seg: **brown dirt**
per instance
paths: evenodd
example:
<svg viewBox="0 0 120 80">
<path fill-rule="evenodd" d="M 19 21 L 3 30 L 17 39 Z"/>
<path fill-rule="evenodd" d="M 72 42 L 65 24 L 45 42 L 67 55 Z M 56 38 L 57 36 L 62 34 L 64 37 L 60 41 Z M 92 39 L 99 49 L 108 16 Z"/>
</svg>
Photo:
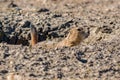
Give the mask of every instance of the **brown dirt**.
<svg viewBox="0 0 120 80">
<path fill-rule="evenodd" d="M 0 80 L 6 80 L 12 76 L 17 80 L 74 80 L 120 80 L 120 0 L 28 0 L 14 0 L 14 3 L 10 0 L 0 0 Z M 78 28 L 82 28 L 87 35 L 85 39 L 79 44 L 75 46 L 71 47 L 66 47 L 47 49 L 41 47 L 41 44 L 48 43 L 63 41 L 65 37 L 67 37 L 69 31 L 75 24 Z M 31 39 L 30 34 L 30 25 L 34 25 L 37 29 L 38 33 L 38 38 L 39 42 L 36 46 L 32 47 L 28 46 Z"/>
</svg>

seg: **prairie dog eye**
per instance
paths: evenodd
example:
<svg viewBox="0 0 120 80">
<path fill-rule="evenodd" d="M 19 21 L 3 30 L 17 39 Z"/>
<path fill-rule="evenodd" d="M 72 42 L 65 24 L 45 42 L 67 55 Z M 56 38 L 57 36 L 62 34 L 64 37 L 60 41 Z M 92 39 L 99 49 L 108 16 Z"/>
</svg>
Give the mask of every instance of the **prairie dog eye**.
<svg viewBox="0 0 120 80">
<path fill-rule="evenodd" d="M 76 29 L 79 31 L 81 31 L 81 29 Z"/>
<path fill-rule="evenodd" d="M 83 30 L 83 28 L 79 28 L 76 30 L 81 31 Z"/>
</svg>

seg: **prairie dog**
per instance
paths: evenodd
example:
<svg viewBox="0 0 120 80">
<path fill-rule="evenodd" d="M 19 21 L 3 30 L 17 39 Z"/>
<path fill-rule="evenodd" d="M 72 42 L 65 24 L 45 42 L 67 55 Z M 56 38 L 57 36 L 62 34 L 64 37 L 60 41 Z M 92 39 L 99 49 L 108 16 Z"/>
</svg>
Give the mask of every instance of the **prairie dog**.
<svg viewBox="0 0 120 80">
<path fill-rule="evenodd" d="M 82 43 L 83 38 L 84 40 L 84 35 L 83 31 L 79 28 L 78 27 L 75 27 L 71 28 L 66 38 L 62 41 L 58 43 L 56 47 L 64 47 L 62 46 L 70 47 L 78 45 L 81 41 Z"/>
<path fill-rule="evenodd" d="M 33 46 L 36 44 L 37 44 L 38 40 L 38 33 L 35 27 L 31 25 L 30 27 L 31 31 L 30 34 L 31 32 L 31 40 L 30 45 Z"/>
</svg>

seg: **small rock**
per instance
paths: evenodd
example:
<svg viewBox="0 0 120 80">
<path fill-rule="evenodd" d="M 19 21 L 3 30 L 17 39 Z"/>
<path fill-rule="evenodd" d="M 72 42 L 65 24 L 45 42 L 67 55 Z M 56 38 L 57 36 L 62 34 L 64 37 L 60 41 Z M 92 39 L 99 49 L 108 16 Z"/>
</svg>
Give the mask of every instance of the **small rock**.
<svg viewBox="0 0 120 80">
<path fill-rule="evenodd" d="M 28 75 L 31 77 L 36 77 L 38 76 L 32 73 Z"/>
<path fill-rule="evenodd" d="M 107 26 L 103 26 L 102 31 L 102 33 L 108 33 L 108 34 L 112 33 L 112 29 Z"/>
<path fill-rule="evenodd" d="M 42 58 L 38 58 L 37 62 L 38 61 L 43 61 L 43 59 Z"/>
<path fill-rule="evenodd" d="M 63 16 L 59 14 L 55 14 L 54 16 L 53 14 L 53 18 L 61 17 Z"/>
<path fill-rule="evenodd" d="M 15 66 L 15 70 L 17 71 L 23 68 L 25 66 L 22 64 L 18 64 L 16 65 Z"/>
<path fill-rule="evenodd" d="M 4 59 L 10 56 L 10 54 L 6 53 L 4 53 Z"/>
<path fill-rule="evenodd" d="M 13 36 L 8 39 L 10 39 L 9 44 L 16 44 L 17 43 L 18 37 L 17 36 Z"/>
<path fill-rule="evenodd" d="M 78 60 L 81 61 L 83 63 L 87 63 L 87 60 L 83 59 L 80 59 L 82 60 Z"/>
<path fill-rule="evenodd" d="M 46 8 L 43 8 L 37 11 L 38 12 L 48 12 L 50 10 Z"/>
<path fill-rule="evenodd" d="M 62 72 L 60 72 L 57 74 L 57 78 L 62 79 L 63 75 L 64 76 Z"/>
<path fill-rule="evenodd" d="M 1 20 L 0 23 L 0 30 L 1 30 L 3 26 Z"/>
</svg>

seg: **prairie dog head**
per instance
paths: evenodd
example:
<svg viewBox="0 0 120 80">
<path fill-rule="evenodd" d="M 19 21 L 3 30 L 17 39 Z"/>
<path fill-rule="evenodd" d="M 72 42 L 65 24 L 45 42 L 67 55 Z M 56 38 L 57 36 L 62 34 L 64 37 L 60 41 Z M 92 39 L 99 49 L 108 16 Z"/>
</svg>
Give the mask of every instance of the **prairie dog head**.
<svg viewBox="0 0 120 80">
<path fill-rule="evenodd" d="M 30 26 L 31 32 L 31 43 L 30 43 L 33 47 L 36 43 L 37 45 L 38 39 L 38 34 L 36 28 L 32 25 Z"/>
<path fill-rule="evenodd" d="M 74 27 L 72 27 L 69 31 L 69 32 L 66 38 L 62 40 L 62 41 L 58 43 L 56 47 L 64 47 L 62 46 L 70 47 L 78 45 L 79 43 L 83 41 L 84 38 L 85 40 L 85 33 L 82 28 Z"/>
<path fill-rule="evenodd" d="M 30 26 L 31 34 L 34 35 L 32 34 L 37 35 L 37 31 L 35 27 L 32 25 Z"/>
<path fill-rule="evenodd" d="M 72 28 L 71 28 L 66 38 L 68 42 L 72 44 L 72 45 L 76 45 L 80 43 L 84 38 L 84 33 L 82 28 L 74 27 Z"/>
</svg>

